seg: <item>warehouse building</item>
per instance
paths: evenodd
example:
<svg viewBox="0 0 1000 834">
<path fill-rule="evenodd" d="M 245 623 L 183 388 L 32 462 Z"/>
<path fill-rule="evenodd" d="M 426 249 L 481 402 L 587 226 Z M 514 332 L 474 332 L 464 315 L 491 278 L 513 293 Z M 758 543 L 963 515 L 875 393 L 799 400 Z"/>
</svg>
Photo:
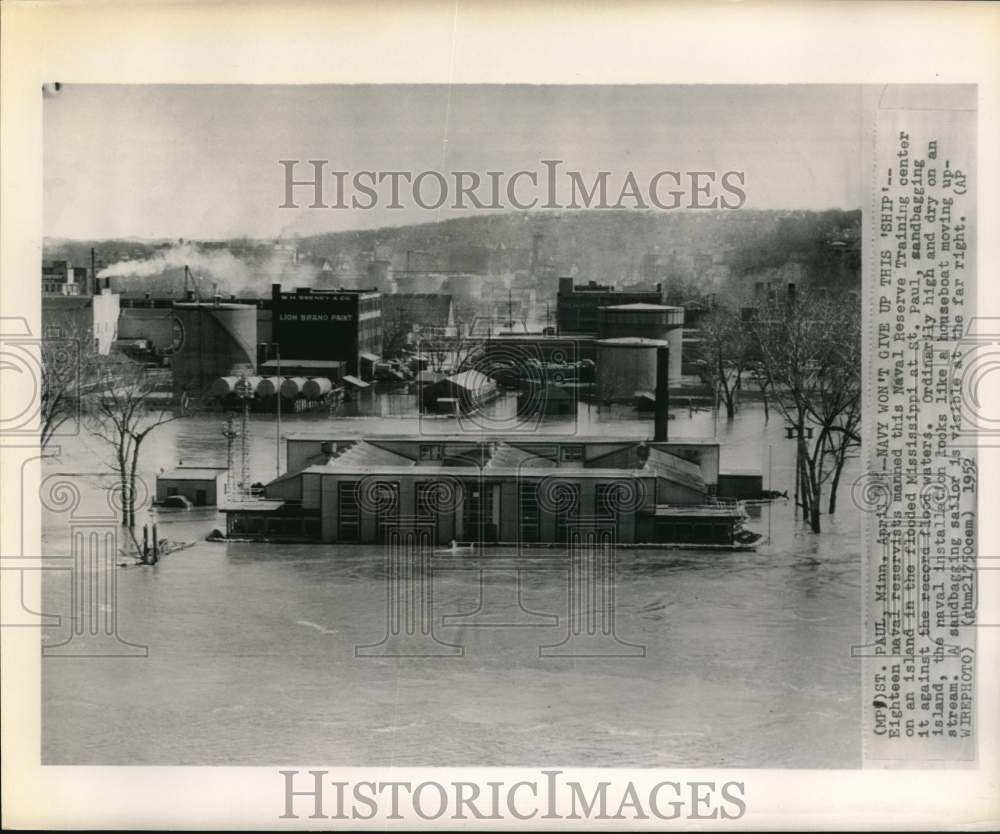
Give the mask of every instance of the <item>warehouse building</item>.
<svg viewBox="0 0 1000 834">
<path fill-rule="evenodd" d="M 343 361 L 347 375 L 361 376 L 363 361 L 381 355 L 383 336 L 382 309 L 382 294 L 374 290 L 313 290 L 299 287 L 293 292 L 283 292 L 279 283 L 272 286 L 271 312 L 272 316 L 272 341 L 280 346 L 281 359 Z"/>
<path fill-rule="evenodd" d="M 372 543 L 386 540 L 387 529 L 413 519 L 433 526 L 438 545 L 456 541 L 491 543 L 551 544 L 566 543 L 568 529 L 590 522 L 614 526 L 618 543 L 681 543 L 731 547 L 744 514 L 738 504 L 713 502 L 719 479 L 719 445 L 714 442 L 650 442 L 596 438 L 506 440 L 501 438 L 440 435 L 417 438 L 397 436 L 324 438 L 292 436 L 287 439 L 288 472 L 266 485 L 263 501 L 226 505 L 227 536 L 245 538 L 278 537 L 338 543 Z"/>
<path fill-rule="evenodd" d="M 421 387 L 422 404 L 425 413 L 454 413 L 456 409 L 464 413 L 469 413 L 480 409 L 498 396 L 499 392 L 497 384 L 491 379 L 477 370 L 469 370 L 440 379 Z"/>
<path fill-rule="evenodd" d="M 560 335 L 588 335 L 595 336 L 600 334 L 600 308 L 605 307 L 632 304 L 646 304 L 661 305 L 663 301 L 662 290 L 659 285 L 655 291 L 644 291 L 630 290 L 620 291 L 609 285 L 602 285 L 592 281 L 584 285 L 575 285 L 573 279 L 564 277 L 559 279 L 559 287 L 557 297 L 557 321 Z"/>
<path fill-rule="evenodd" d="M 226 481 L 228 470 L 223 467 L 192 467 L 180 465 L 176 468 L 160 474 L 156 479 L 156 503 L 161 504 L 169 497 L 180 495 L 187 499 L 196 506 L 214 506 L 220 504 L 226 493 Z"/>
</svg>

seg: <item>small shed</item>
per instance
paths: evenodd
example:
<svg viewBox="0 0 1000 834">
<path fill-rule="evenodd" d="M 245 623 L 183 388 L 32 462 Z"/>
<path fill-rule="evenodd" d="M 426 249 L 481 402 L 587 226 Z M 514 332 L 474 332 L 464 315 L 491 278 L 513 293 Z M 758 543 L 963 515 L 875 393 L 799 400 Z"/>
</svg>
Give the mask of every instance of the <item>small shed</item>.
<svg viewBox="0 0 1000 834">
<path fill-rule="evenodd" d="M 493 380 L 476 370 L 469 370 L 439 380 L 422 388 L 423 405 L 426 412 L 453 412 L 455 400 L 463 412 L 473 411 L 498 396 L 499 392 L 496 384 Z"/>
<path fill-rule="evenodd" d="M 359 353 L 359 376 L 366 381 L 374 380 L 376 364 L 380 361 L 380 357 L 376 354 L 368 352 Z"/>
<path fill-rule="evenodd" d="M 179 466 L 176 468 L 162 473 L 156 477 L 156 501 L 161 504 L 169 497 L 175 495 L 184 496 L 196 506 L 217 506 L 225 496 L 227 468 L 223 467 L 196 467 Z"/>
<path fill-rule="evenodd" d="M 717 494 L 718 498 L 724 498 L 741 500 L 748 499 L 757 499 L 761 498 L 763 487 L 763 477 L 761 472 L 754 470 L 746 470 L 742 471 L 731 471 L 727 473 L 719 473 L 718 479 Z"/>
</svg>

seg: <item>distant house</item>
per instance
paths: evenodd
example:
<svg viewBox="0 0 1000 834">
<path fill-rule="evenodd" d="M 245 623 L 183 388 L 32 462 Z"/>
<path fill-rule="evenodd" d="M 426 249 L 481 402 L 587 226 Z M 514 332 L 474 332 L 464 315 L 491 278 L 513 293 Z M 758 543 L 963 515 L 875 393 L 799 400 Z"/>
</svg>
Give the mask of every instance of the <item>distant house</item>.
<svg viewBox="0 0 1000 834">
<path fill-rule="evenodd" d="M 188 499 L 196 506 L 216 506 L 225 495 L 227 469 L 223 467 L 192 467 L 181 466 L 156 476 L 156 501 L 161 504 L 169 497 L 179 495 Z"/>
</svg>

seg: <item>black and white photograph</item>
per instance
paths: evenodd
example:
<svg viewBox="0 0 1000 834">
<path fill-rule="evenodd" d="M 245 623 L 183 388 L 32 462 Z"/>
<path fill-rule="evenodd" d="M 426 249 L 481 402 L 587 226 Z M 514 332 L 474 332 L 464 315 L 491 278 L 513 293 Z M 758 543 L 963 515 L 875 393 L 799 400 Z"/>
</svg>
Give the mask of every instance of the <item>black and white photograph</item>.
<svg viewBox="0 0 1000 834">
<path fill-rule="evenodd" d="M 0 338 L 5 393 L 0 432 L 17 520 L 5 539 L 3 634 L 34 641 L 36 772 L 99 768 L 129 774 L 263 769 L 267 796 L 260 826 L 545 825 L 755 825 L 753 773 L 935 770 L 976 773 L 997 755 L 979 741 L 992 709 L 981 676 L 995 655 L 996 583 L 981 549 L 980 490 L 989 461 L 1000 328 L 976 287 L 987 188 L 979 182 L 983 89 L 976 83 L 670 81 L 413 80 L 275 83 L 265 70 L 253 80 L 150 81 L 48 75 L 38 87 L 38 232 L 33 271 L 2 277 L 33 299 L 34 319 L 5 303 Z M 151 816 L 81 817 L 146 828 Z"/>
<path fill-rule="evenodd" d="M 860 89 L 856 87 L 138 87 L 65 85 L 47 91 L 42 313 L 46 334 L 79 346 L 65 392 L 53 378 L 44 469 L 53 499 L 42 518 L 45 550 L 72 549 L 65 493 L 89 516 L 120 504 L 116 551 L 98 554 L 109 577 L 74 600 L 83 630 L 46 630 L 42 673 L 42 761 L 54 764 L 283 764 L 332 756 L 341 765 L 431 764 L 446 754 L 457 764 L 513 766 L 549 758 L 579 766 L 853 767 L 861 757 L 859 664 L 849 655 L 860 615 L 860 515 L 850 496 L 861 444 Z M 45 586 L 46 608 L 66 610 L 74 587 L 58 574 Z M 45 368 L 46 382 L 71 366 L 58 360 Z"/>
</svg>

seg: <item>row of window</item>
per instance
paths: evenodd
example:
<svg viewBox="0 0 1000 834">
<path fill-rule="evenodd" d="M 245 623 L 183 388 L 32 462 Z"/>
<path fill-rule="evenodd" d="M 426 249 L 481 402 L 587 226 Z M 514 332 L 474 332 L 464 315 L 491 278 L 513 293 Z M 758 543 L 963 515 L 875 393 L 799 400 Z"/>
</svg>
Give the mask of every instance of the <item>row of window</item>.
<svg viewBox="0 0 1000 834">
<path fill-rule="evenodd" d="M 419 517 L 433 519 L 453 511 L 459 503 L 464 507 L 462 541 L 499 542 L 500 520 L 497 516 L 499 484 L 489 483 L 466 486 L 461 498 L 450 493 L 450 486 L 433 481 L 416 483 L 416 512 Z M 520 482 L 517 498 L 519 540 L 527 542 L 541 541 L 540 508 L 544 507 L 555 515 L 555 541 L 566 542 L 569 528 L 579 516 L 581 502 L 580 485 L 568 482 L 543 482 Z M 387 526 L 399 518 L 399 482 L 387 480 L 364 484 L 364 495 L 359 494 L 359 481 L 343 481 L 338 483 L 338 541 L 357 542 L 361 540 L 361 522 L 363 511 L 374 515 L 378 541 L 384 541 Z M 615 495 L 618 484 L 598 484 L 596 488 L 596 508 L 599 516 L 617 524 L 620 514 Z"/>
</svg>

